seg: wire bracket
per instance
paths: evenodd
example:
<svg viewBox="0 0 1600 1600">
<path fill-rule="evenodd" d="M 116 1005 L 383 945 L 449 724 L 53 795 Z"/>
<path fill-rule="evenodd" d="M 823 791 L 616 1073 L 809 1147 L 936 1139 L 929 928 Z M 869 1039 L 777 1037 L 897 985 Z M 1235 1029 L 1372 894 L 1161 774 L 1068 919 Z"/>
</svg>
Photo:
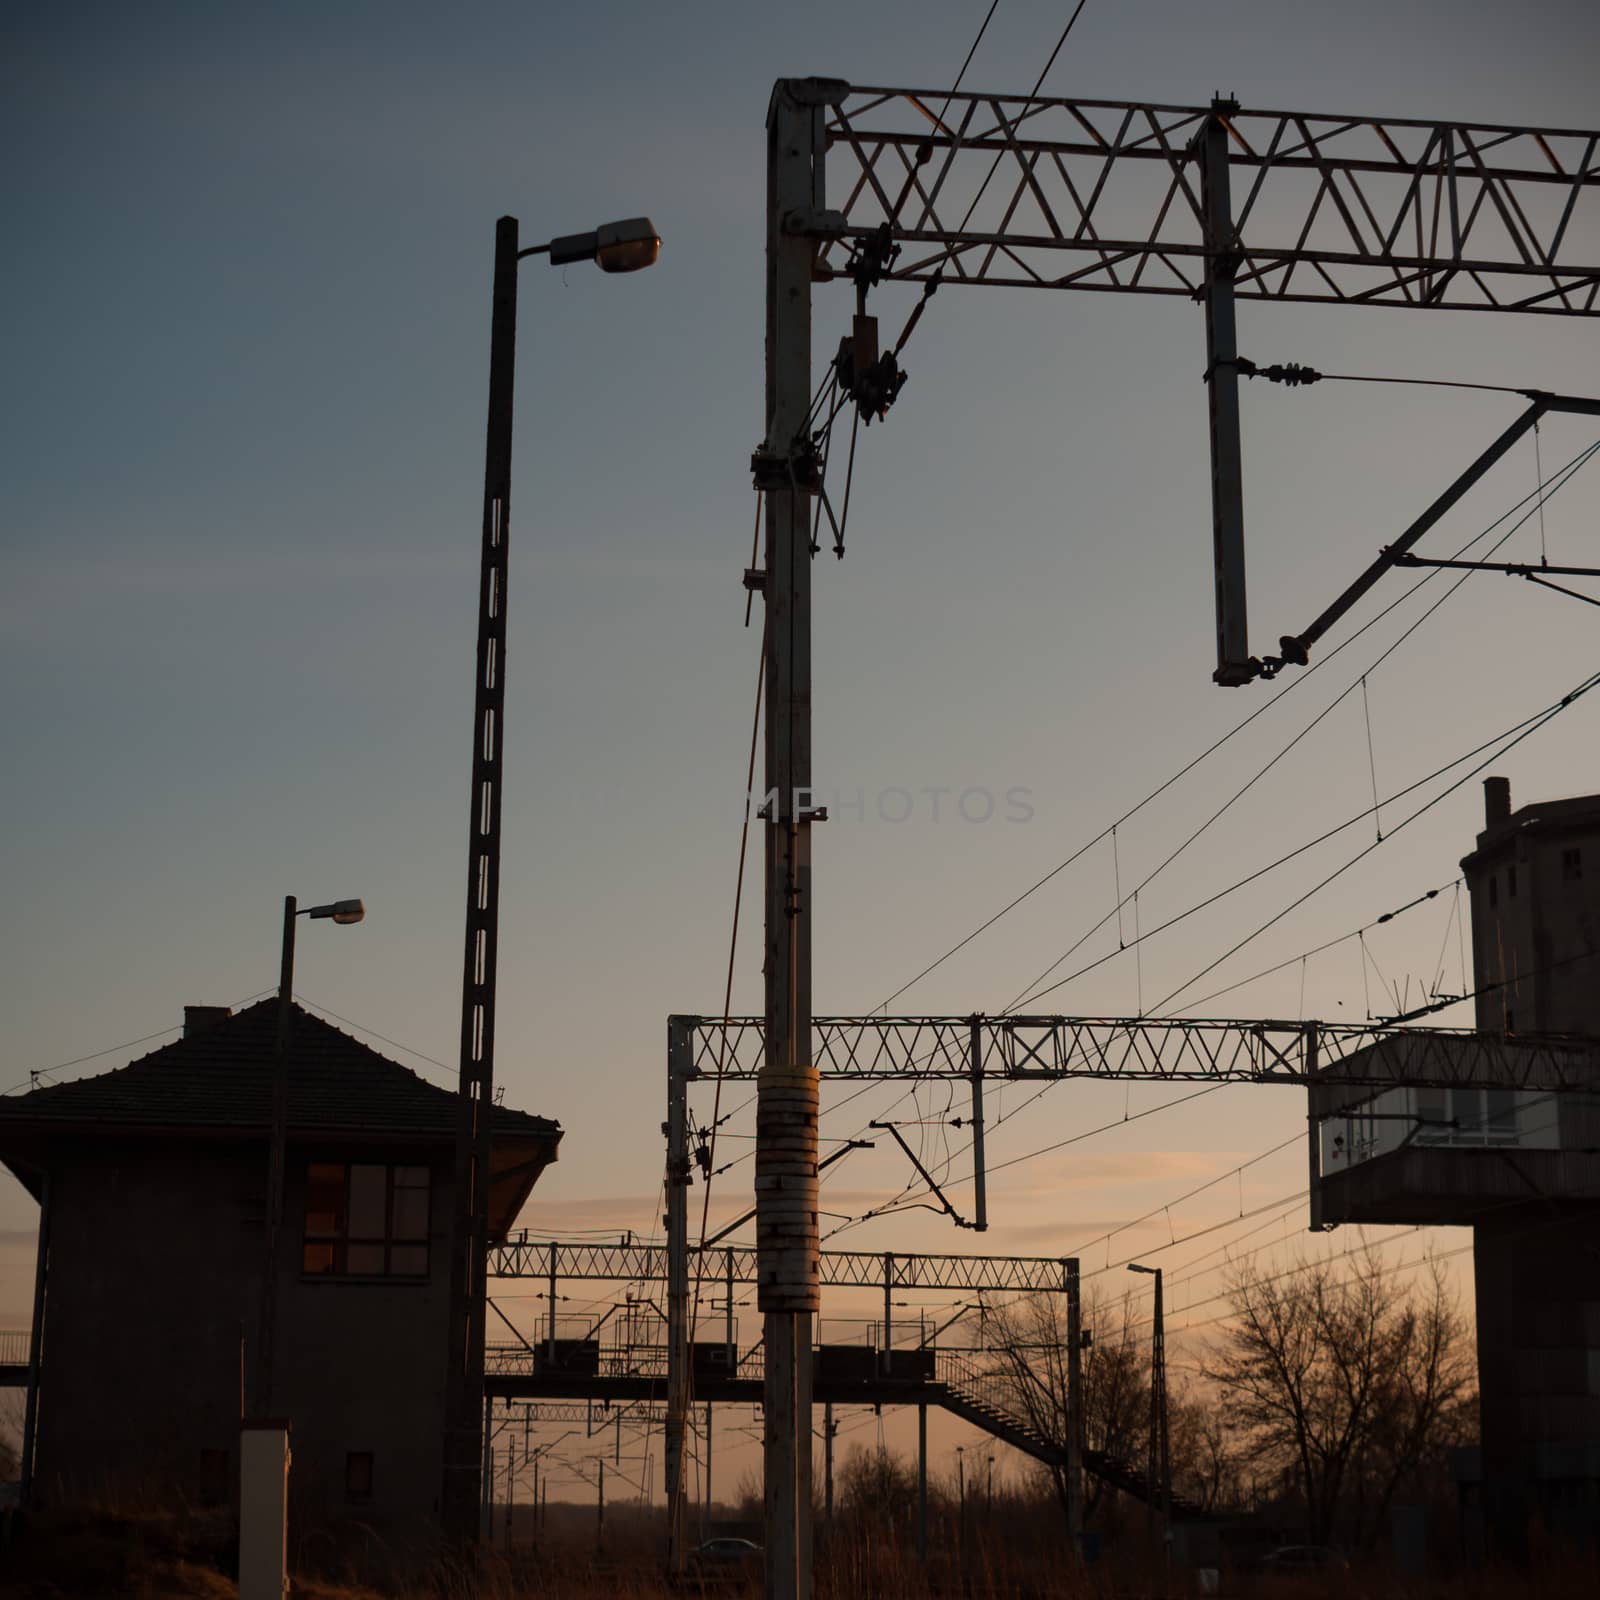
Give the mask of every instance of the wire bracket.
<svg viewBox="0 0 1600 1600">
<path fill-rule="evenodd" d="M 962 1217 L 901 1134 L 895 1124 L 888 1122 L 871 1122 L 869 1128 L 888 1132 L 905 1153 L 918 1174 L 946 1213 L 959 1228 L 976 1229 L 976 1224 Z"/>
</svg>

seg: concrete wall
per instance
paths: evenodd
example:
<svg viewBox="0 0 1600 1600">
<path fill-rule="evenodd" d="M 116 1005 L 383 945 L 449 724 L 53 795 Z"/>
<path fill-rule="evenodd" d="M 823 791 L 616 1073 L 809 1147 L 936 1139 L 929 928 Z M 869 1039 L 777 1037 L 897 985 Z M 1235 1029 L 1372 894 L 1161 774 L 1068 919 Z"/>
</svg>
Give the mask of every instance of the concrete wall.
<svg viewBox="0 0 1600 1600">
<path fill-rule="evenodd" d="M 1593 1243 L 1600 1216 L 1600 1188 L 1591 1151 L 1600 1143 L 1600 1109 L 1570 1096 L 1560 1105 L 1561 1170 L 1539 1171 L 1524 1202 L 1486 1210 L 1475 1219 L 1474 1242 L 1485 1530 L 1492 1547 L 1511 1557 L 1527 1557 L 1539 1528 L 1554 1537 L 1593 1540 L 1600 1531 L 1600 1260 Z M 1476 997 L 1476 1021 L 1481 1030 L 1600 1035 L 1600 962 L 1588 954 L 1600 948 L 1600 796 L 1539 803 L 1509 812 L 1509 795 L 1490 788 L 1485 830 L 1462 865 L 1471 892 L 1475 986 L 1500 985 Z"/>
<path fill-rule="evenodd" d="M 448 1319 L 450 1192 L 447 1162 L 433 1160 L 428 1273 L 427 1279 L 354 1280 L 303 1275 L 300 1258 L 306 1159 L 291 1163 L 285 1203 L 293 1237 L 281 1260 L 274 1409 L 286 1412 L 293 1424 L 292 1519 L 308 1527 L 318 1519 L 348 1517 L 370 1525 L 386 1545 L 413 1543 L 420 1523 L 436 1519 L 439 1508 Z M 371 1452 L 375 1461 L 371 1502 L 345 1501 L 347 1452 Z M 319 1160 L 380 1160 L 380 1155 L 325 1146 L 314 1152 Z"/>
<path fill-rule="evenodd" d="M 1476 1025 L 1483 1030 L 1512 1031 L 1600 1034 L 1600 960 L 1584 959 L 1586 952 L 1600 950 L 1600 799 L 1531 806 L 1487 827 L 1478 837 L 1478 847 L 1462 864 L 1471 896 L 1475 987 L 1503 985 L 1476 997 Z M 1577 852 L 1579 877 L 1569 876 L 1568 852 Z"/>
<path fill-rule="evenodd" d="M 38 1451 L 38 1484 L 46 1503 L 90 1500 L 125 1504 L 197 1499 L 203 1492 L 202 1451 L 226 1451 L 228 1496 L 237 1493 L 242 1336 L 247 1375 L 253 1378 L 266 1180 L 264 1143 L 105 1141 L 79 1143 L 59 1161 L 55 1182 Z M 291 1551 L 329 1522 L 358 1521 L 385 1547 L 411 1548 L 437 1512 L 440 1483 L 448 1280 L 449 1162 L 439 1153 L 327 1146 L 308 1152 L 291 1147 L 280 1267 L 274 1410 L 292 1425 Z M 308 1277 L 300 1271 L 305 1175 L 309 1155 L 323 1160 L 404 1161 L 432 1168 L 429 1274 L 425 1279 L 379 1281 Z M 368 1451 L 375 1459 L 371 1500 L 346 1502 L 346 1455 Z"/>
<path fill-rule="evenodd" d="M 1593 1213 L 1480 1224 L 1474 1231 L 1484 1501 L 1489 1537 L 1503 1553 L 1526 1555 L 1535 1523 L 1555 1537 L 1593 1539 L 1600 1530 L 1600 1272 L 1593 1253 Z"/>
<path fill-rule="evenodd" d="M 225 1450 L 236 1463 L 241 1327 L 256 1298 L 260 1264 L 242 1245 L 242 1208 L 253 1197 L 258 1214 L 265 1173 L 245 1175 L 236 1149 L 192 1145 L 181 1149 L 107 1140 L 58 1165 L 54 1181 L 37 1457 L 39 1493 L 47 1502 L 88 1500 L 124 1503 L 200 1494 L 202 1450 Z"/>
</svg>

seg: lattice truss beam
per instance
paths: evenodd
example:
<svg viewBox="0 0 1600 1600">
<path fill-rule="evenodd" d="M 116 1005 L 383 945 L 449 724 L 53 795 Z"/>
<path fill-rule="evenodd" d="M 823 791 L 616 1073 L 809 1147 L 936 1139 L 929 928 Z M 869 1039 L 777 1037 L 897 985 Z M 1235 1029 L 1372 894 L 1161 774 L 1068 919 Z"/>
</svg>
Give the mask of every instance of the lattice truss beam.
<svg viewBox="0 0 1600 1600">
<path fill-rule="evenodd" d="M 903 252 L 886 275 L 897 279 L 1202 296 L 1210 258 L 1221 252 L 1237 260 L 1236 294 L 1255 299 L 1600 315 L 1600 133 L 1241 109 L 1231 102 L 1195 107 L 839 85 L 843 97 L 827 112 L 828 193 L 844 201 L 828 218 L 795 219 L 804 231 L 833 236 L 820 249 L 819 276 L 842 269 L 850 243 L 887 223 Z M 1225 125 L 1233 191 L 1233 240 L 1209 238 L 1200 172 L 1203 134 L 1213 118 Z"/>
<path fill-rule="evenodd" d="M 821 1280 L 824 1286 L 884 1289 L 912 1289 L 1014 1292 L 1063 1290 L 1066 1262 L 1062 1258 L 965 1255 L 941 1255 L 822 1251 Z M 491 1249 L 489 1275 L 507 1278 L 558 1278 L 626 1282 L 667 1280 L 667 1247 L 634 1243 L 588 1244 L 518 1238 Z M 744 1284 L 757 1282 L 757 1252 L 753 1247 L 719 1246 L 706 1250 L 705 1282 L 725 1281 L 730 1263 L 734 1282 Z"/>
<path fill-rule="evenodd" d="M 503 1414 L 512 1423 L 528 1422 L 532 1424 L 582 1424 L 594 1431 L 614 1427 L 619 1418 L 627 1425 L 660 1426 L 666 1418 L 665 1402 L 647 1401 L 612 1402 L 604 1399 L 573 1401 L 505 1401 Z M 516 1348 L 491 1345 L 488 1349 L 490 1371 L 497 1371 L 496 1361 L 501 1355 Z"/>
<path fill-rule="evenodd" d="M 1517 1038 L 1468 1030 L 1396 1028 L 1294 1021 L 993 1016 L 823 1017 L 813 1020 L 813 1055 L 822 1077 L 848 1079 L 985 1079 L 1076 1078 L 1299 1084 L 1330 1081 L 1365 1087 L 1521 1087 L 1552 1091 L 1600 1091 L 1600 1042 L 1567 1037 Z M 692 1078 L 754 1079 L 763 1062 L 764 1024 L 760 1018 L 669 1017 L 669 1048 Z"/>
</svg>

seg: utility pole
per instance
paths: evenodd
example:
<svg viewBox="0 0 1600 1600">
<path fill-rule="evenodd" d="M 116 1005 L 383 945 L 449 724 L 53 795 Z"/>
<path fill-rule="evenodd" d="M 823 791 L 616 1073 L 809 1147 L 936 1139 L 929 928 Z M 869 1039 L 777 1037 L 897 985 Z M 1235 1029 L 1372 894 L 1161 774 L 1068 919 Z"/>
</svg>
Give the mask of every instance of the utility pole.
<svg viewBox="0 0 1600 1600">
<path fill-rule="evenodd" d="M 1067 1258 L 1063 1263 L 1063 1279 L 1067 1305 L 1068 1416 L 1067 1445 L 1067 1500 L 1069 1535 L 1075 1557 L 1081 1563 L 1083 1559 L 1083 1455 L 1084 1433 L 1082 1361 L 1081 1284 L 1078 1258 Z"/>
<path fill-rule="evenodd" d="M 605 1465 L 603 1456 L 598 1458 L 596 1548 L 597 1555 L 603 1548 L 603 1540 L 605 1505 Z"/>
<path fill-rule="evenodd" d="M 928 1556 L 927 1527 L 928 1498 L 927 1487 L 927 1408 L 925 1404 L 918 1405 L 918 1503 L 917 1554 L 919 1563 L 926 1564 Z"/>
<path fill-rule="evenodd" d="M 479 1539 L 487 1543 L 492 1540 L 493 1524 L 492 1396 L 485 1392 L 483 1400 L 482 1425 L 482 1457 L 480 1479 L 482 1488 Z"/>
<path fill-rule="evenodd" d="M 824 111 L 842 95 L 845 85 L 812 79 L 780 81 L 773 90 L 768 117 L 765 435 L 753 463 L 757 490 L 765 495 L 766 553 L 759 581 L 765 605 L 764 901 L 765 1052 L 758 1083 L 756 1167 L 758 1303 L 764 1319 L 765 1600 L 809 1600 L 811 1593 L 812 1323 L 820 1304 L 817 1180 L 818 1075 L 812 1059 L 812 940 L 811 827 L 820 817 L 811 802 L 811 499 L 821 476 L 808 418 L 811 401 L 811 290 L 816 242 L 806 229 L 825 209 Z"/>
<path fill-rule="evenodd" d="M 965 1487 L 964 1460 L 964 1447 L 957 1445 L 956 1450 L 958 1461 L 958 1566 L 965 1582 L 968 1566 L 967 1505 Z"/>
<path fill-rule="evenodd" d="M 1151 1399 L 1147 1479 L 1150 1495 L 1150 1505 L 1159 1536 L 1166 1572 L 1170 1576 L 1171 1548 L 1171 1480 L 1168 1407 L 1164 1344 L 1163 1270 L 1131 1263 L 1128 1270 L 1154 1276 L 1154 1312 L 1151 1365 Z"/>
<path fill-rule="evenodd" d="M 704 1514 L 702 1521 L 702 1539 L 708 1538 L 712 1514 L 713 1497 L 712 1480 L 713 1448 L 713 1403 L 707 1400 L 705 1414 Z"/>
<path fill-rule="evenodd" d="M 831 1536 L 833 1520 L 833 1442 L 837 1430 L 834 1420 L 832 1402 L 826 1402 L 824 1409 L 824 1477 L 825 1481 L 824 1522 L 827 1531 Z"/>
<path fill-rule="evenodd" d="M 667 1349 L 668 1383 L 665 1440 L 668 1563 L 670 1572 L 681 1573 L 685 1557 L 685 1446 L 690 1407 L 689 1334 L 688 1187 L 691 1181 L 687 1113 L 688 1079 L 691 1068 L 682 1031 L 669 1023 L 667 1120 L 663 1130 L 668 1141 L 664 1182 L 668 1267 L 667 1296 Z"/>
</svg>

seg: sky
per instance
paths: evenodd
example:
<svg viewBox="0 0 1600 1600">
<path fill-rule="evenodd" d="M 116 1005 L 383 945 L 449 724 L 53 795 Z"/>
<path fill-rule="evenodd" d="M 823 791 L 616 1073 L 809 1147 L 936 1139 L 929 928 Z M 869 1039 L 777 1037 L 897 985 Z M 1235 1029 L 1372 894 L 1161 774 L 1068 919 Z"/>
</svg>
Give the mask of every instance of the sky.
<svg viewBox="0 0 1600 1600">
<path fill-rule="evenodd" d="M 760 630 L 742 625 L 753 506 L 747 460 L 762 431 L 764 116 L 773 79 L 814 73 L 932 90 L 950 85 L 987 7 L 967 0 L 806 5 L 13 5 L 5 61 L 7 267 L 0 677 L 5 686 L 5 1087 L 113 1067 L 172 1036 L 186 1003 L 235 1004 L 274 986 L 282 899 L 366 898 L 365 924 L 302 930 L 298 996 L 439 1082 L 450 1083 L 457 1031 L 490 270 L 495 217 L 516 214 L 529 243 L 645 212 L 664 239 L 656 268 L 626 279 L 532 260 L 522 268 L 508 669 L 498 1072 L 508 1103 L 560 1118 L 567 1138 L 522 1219 L 538 1234 L 657 1226 L 665 1015 L 722 1008 Z M 839 813 L 816 840 L 816 1011 L 871 1009 L 1273 695 L 1291 696 L 991 929 L 894 1001 L 908 1012 L 1001 1010 L 1340 693 L 1322 723 L 1140 896 L 1147 929 L 1555 701 L 1595 667 L 1592 610 L 1525 585 L 1473 579 L 1380 666 L 1374 661 L 1423 607 L 1398 612 L 1315 678 L 1215 688 L 1201 314 L 1181 300 L 949 288 L 905 351 L 906 390 L 858 449 L 847 556 L 815 570 L 815 745 L 818 782 L 915 797 L 908 821 Z M 1593 127 L 1600 15 L 1583 3 L 1089 0 L 1045 91 L 1195 105 L 1228 91 L 1248 106 Z M 1244 392 L 1246 512 L 1257 640 L 1303 625 L 1512 418 L 1508 395 L 1330 385 Z M 1296 1193 L 1304 1148 L 1254 1160 L 1304 1124 L 1295 1092 L 1241 1086 L 996 1173 L 981 1242 L 922 1210 L 846 1230 L 851 1247 L 1066 1254 L 1215 1177 L 1226 1180 L 1098 1247 L 1109 1261 Z M 1461 978 L 1452 884 L 1483 812 L 1473 780 L 1182 994 L 1186 1002 L 1359 927 L 1436 886 L 1447 892 L 1352 943 L 1194 1010 L 1352 1019 Z M 1240 347 L 1260 362 L 1592 392 L 1597 329 L 1572 319 L 1247 305 Z M 1156 1004 L 1365 844 L 1366 823 L 1042 1000 L 1060 1012 L 1118 1016 Z M 1171 1090 L 1069 1083 L 990 1134 L 995 1163 L 1160 1104 Z M 1584 701 L 1504 759 L 1515 802 L 1593 791 L 1600 700 Z M 966 86 L 1026 93 L 1069 8 L 1001 0 Z M 9 1178 L 0 1185 L 0 1325 L 26 1323 L 35 1209 Z M 1438 532 L 1452 549 L 1529 493 L 1538 477 L 1525 441 Z M 842 1223 L 901 1188 L 905 1163 L 885 1146 L 839 1164 L 823 1201 Z M 1549 503 L 1543 531 L 1551 561 L 1594 560 L 1593 475 Z M 759 1011 L 759 875 L 749 874 L 736 953 L 734 1011 Z M 1537 441 L 1546 474 L 1594 440 L 1579 418 L 1550 418 Z M 844 288 L 817 291 L 818 370 L 852 310 Z M 1027 795 L 972 824 L 928 791 Z M 714 1188 L 713 1222 L 748 1204 L 748 1160 Z M 889 1086 L 823 1120 L 840 1137 L 896 1098 Z M 1263 1261 L 1321 1248 L 1288 1218 Z M 1108 923 L 1055 976 L 1116 949 Z M 723 1152 L 748 1148 L 749 1113 L 725 1126 Z M 1392 579 L 1329 646 L 1397 595 Z M 1537 553 L 1535 523 L 1506 552 Z"/>
</svg>

